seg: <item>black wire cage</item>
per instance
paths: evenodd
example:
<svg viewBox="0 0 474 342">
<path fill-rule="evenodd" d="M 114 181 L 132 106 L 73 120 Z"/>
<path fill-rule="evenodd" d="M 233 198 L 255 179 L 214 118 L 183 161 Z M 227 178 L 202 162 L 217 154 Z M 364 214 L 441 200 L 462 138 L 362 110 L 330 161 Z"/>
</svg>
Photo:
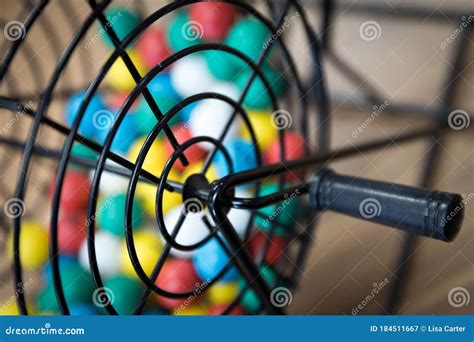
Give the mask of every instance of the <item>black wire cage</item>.
<svg viewBox="0 0 474 342">
<path fill-rule="evenodd" d="M 83 23 L 77 19 L 69 1 L 24 1 L 20 19 L 3 23 L 12 38 L 4 42 L 0 77 L 3 83 L 0 101 L 3 115 L 13 115 L 13 122 L 32 118 L 27 135 L 20 138 L 11 131 L 0 136 L 0 142 L 5 151 L 19 151 L 21 155 L 14 193 L 1 195 L 11 213 L 1 218 L 4 227 L 11 227 L 13 279 L 16 300 L 21 314 L 31 313 L 24 289 L 25 280 L 20 243 L 24 217 L 28 217 L 27 193 L 37 162 L 49 158 L 57 162 L 49 197 L 49 260 L 52 284 L 59 314 L 71 314 L 61 270 L 62 251 L 57 241 L 65 177 L 70 169 L 76 167 L 92 171 L 84 228 L 87 235 L 88 259 L 96 295 L 108 314 L 118 314 L 97 260 L 96 236 L 99 196 L 102 176 L 105 171 L 127 181 L 125 206 L 123 212 L 123 231 L 128 256 L 142 287 L 140 297 L 130 314 L 142 314 L 153 295 L 180 301 L 195 299 L 213 288 L 234 268 L 242 282 L 238 292 L 221 310 L 221 314 L 236 313 L 244 297 L 250 293 L 257 298 L 257 307 L 243 312 L 250 314 L 281 314 L 299 280 L 311 243 L 308 237 L 314 234 L 320 212 L 330 210 L 404 230 L 411 234 L 401 258 L 406 258 L 413 246 L 413 238 L 419 235 L 449 242 L 455 238 L 461 227 L 463 216 L 463 200 L 460 195 L 430 190 L 430 171 L 418 188 L 336 174 L 328 168 L 328 163 L 359 154 L 426 137 L 435 139 L 446 131 L 450 118 L 449 93 L 445 104 L 436 111 L 432 125 L 383 139 L 335 150 L 331 149 L 329 101 L 321 58 L 337 58 L 330 48 L 331 24 L 336 7 L 333 1 L 321 1 L 324 19 L 320 36 L 309 22 L 308 5 L 296 0 L 266 1 L 259 2 L 221 1 L 235 7 L 240 15 L 258 20 L 270 32 L 256 59 L 222 42 L 206 41 L 175 51 L 145 72 L 138 68 L 129 50 L 150 27 L 201 1 L 185 0 L 153 4 L 152 12 L 124 37 L 119 37 L 105 11 L 115 4 L 111 1 L 83 0 L 89 10 Z M 183 59 L 211 51 L 233 55 L 250 73 L 237 100 L 214 89 L 189 96 L 165 111 L 148 87 L 151 81 Z M 212 279 L 202 279 L 191 288 L 174 291 L 163 288 L 157 281 L 172 251 L 192 252 L 214 239 L 229 259 Z M 100 143 L 81 133 L 79 128 L 96 93 L 112 93 L 105 81 L 116 61 L 122 61 L 128 77 L 132 77 L 135 84 L 123 97 L 106 137 Z M 210 99 L 220 101 L 232 107 L 233 113 L 217 138 L 204 135 L 181 141 L 171 128 L 173 118 L 186 107 Z M 152 226 L 162 236 L 164 247 L 150 274 L 144 270 L 135 244 L 134 201 L 138 187 L 144 183 L 155 187 L 155 215 Z M 261 82 L 270 99 L 272 114 L 278 126 L 278 162 L 264 163 L 259 138 L 264 132 L 255 129 L 243 103 L 254 82 Z M 157 121 L 149 130 L 134 161 L 113 150 L 114 137 L 139 99 L 145 100 Z M 34 91 L 23 93 L 15 77 L 15 60 L 35 54 L 30 34 L 36 26 L 48 35 L 49 47 L 57 58 L 50 75 L 33 59 L 26 65 Z M 280 227 L 278 220 L 262 214 L 261 209 L 272 205 L 281 207 L 294 200 L 298 202 L 298 222 L 284 231 L 284 259 L 274 264 L 267 260 Z M 224 141 L 235 120 L 241 120 L 250 137 L 257 166 L 249 170 L 239 170 Z M 312 63 L 303 80 L 297 69 L 298 57 L 288 48 L 284 29 L 292 15 L 298 18 L 294 25 L 301 25 Z M 98 67 L 92 67 L 86 57 L 89 52 L 86 35 L 97 31 L 99 22 L 113 47 L 106 61 Z M 176 164 L 189 165 L 186 150 L 203 143 L 212 146 L 199 170 L 181 181 L 170 178 Z M 51 108 L 80 89 L 87 89 L 74 121 L 69 125 L 50 115 Z M 207 235 L 187 245 L 177 238 L 189 211 L 198 216 L 208 229 Z M 156 139 L 165 139 L 173 149 L 162 169 L 151 170 L 143 165 Z M 165 193 L 177 193 L 184 207 L 174 227 L 168 227 L 163 210 L 166 199 Z M 72 28 L 69 42 L 63 47 L 51 26 L 51 6 L 57 18 L 66 17 Z M 277 96 L 262 67 L 269 62 L 281 71 L 279 77 L 290 85 L 284 96 Z M 268 223 L 264 242 L 256 253 L 249 253 L 248 242 L 255 231 L 255 221 L 260 218 Z M 288 157 L 287 134 L 298 133 L 304 140 L 302 157 Z M 220 156 L 228 170 L 228 175 L 209 182 L 205 176 L 214 160 Z M 238 234 L 229 216 L 232 209 L 251 213 L 243 234 Z M 62 150 L 48 147 L 47 131 L 61 136 Z M 95 152 L 95 159 L 71 153 L 77 143 Z M 278 186 L 272 193 L 262 193 L 263 184 L 270 180 Z M 368 89 L 367 101 L 370 105 L 384 102 Z M 69 71 L 79 69 L 85 84 L 80 85 Z M 142 1 L 125 4 L 138 13 L 142 13 Z M 426 169 L 430 169 L 437 152 L 435 148 L 429 154 Z M 466 29 L 459 45 L 461 52 L 470 31 Z M 393 291 L 392 306 L 396 306 L 400 286 Z M 44 201 L 44 185 L 38 201 Z M 252 196 L 240 196 L 242 188 Z M 391 110 L 407 109 L 401 106 L 391 106 Z M 357 77 L 355 72 L 345 69 L 351 77 Z M 7 189 L 6 180 L 1 179 L 3 189 Z M 418 12 L 408 10 L 407 16 Z M 268 277 L 268 268 L 274 276 Z M 458 12 L 451 15 L 458 19 Z"/>
</svg>

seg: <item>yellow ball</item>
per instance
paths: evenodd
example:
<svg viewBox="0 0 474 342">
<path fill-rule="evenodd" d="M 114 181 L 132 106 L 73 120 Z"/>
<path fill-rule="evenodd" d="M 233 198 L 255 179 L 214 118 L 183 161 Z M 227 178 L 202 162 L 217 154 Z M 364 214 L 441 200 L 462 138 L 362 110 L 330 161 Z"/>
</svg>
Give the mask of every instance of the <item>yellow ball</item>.
<svg viewBox="0 0 474 342">
<path fill-rule="evenodd" d="M 164 145 L 161 140 L 156 140 L 152 145 L 148 151 L 143 164 L 142 168 L 155 175 L 159 177 L 162 173 L 165 165 L 168 159 L 168 157 L 165 151 Z M 136 162 L 137 158 L 146 138 L 141 138 L 136 141 L 132 146 L 129 151 L 128 158 L 131 162 Z M 171 180 L 173 179 L 171 176 L 167 178 Z"/>
<path fill-rule="evenodd" d="M 134 242 L 140 264 L 147 275 L 151 275 L 152 271 L 160 256 L 163 246 L 161 241 L 157 233 L 147 230 L 143 230 L 134 234 Z M 129 256 L 126 244 L 124 240 L 121 250 L 120 259 L 122 272 L 128 276 L 138 278 Z"/>
<path fill-rule="evenodd" d="M 194 174 L 201 173 L 203 166 L 203 162 L 195 162 L 197 163 L 190 164 L 184 171 L 182 179 L 182 182 L 185 182 L 188 177 Z M 205 175 L 206 179 L 211 183 L 219 178 L 217 171 L 215 167 L 211 165 L 208 169 Z"/>
<path fill-rule="evenodd" d="M 144 209 L 146 214 L 151 218 L 155 218 L 156 214 L 156 210 L 155 210 L 157 186 L 149 183 L 140 182 L 137 187 L 136 194 Z M 182 195 L 176 192 L 170 192 L 165 190 L 163 193 L 163 213 L 166 214 L 170 210 L 176 207 L 182 203 Z"/>
<path fill-rule="evenodd" d="M 15 316 L 20 315 L 16 302 L 16 300 L 12 299 L 9 300 L 9 301 L 5 303 L 0 305 L 0 316 Z"/>
<path fill-rule="evenodd" d="M 262 152 L 266 150 L 278 137 L 278 130 L 274 127 L 273 120 L 271 113 L 264 111 L 249 111 L 248 116 L 251 124 L 254 131 Z M 251 137 L 247 126 L 244 124 L 241 128 L 241 137 L 246 140 L 250 142 Z"/>
<path fill-rule="evenodd" d="M 21 227 L 19 249 L 21 262 L 23 267 L 32 269 L 40 267 L 48 260 L 48 234 L 46 228 L 40 223 L 32 221 L 24 221 Z M 11 234 L 10 240 L 9 255 L 13 257 L 13 234 Z"/>
<path fill-rule="evenodd" d="M 210 303 L 216 306 L 219 306 L 228 304 L 238 296 L 239 292 L 239 287 L 237 282 L 218 282 L 210 287 L 207 291 L 207 297 Z"/>
<path fill-rule="evenodd" d="M 136 83 L 122 59 L 119 57 L 114 63 L 110 69 L 106 76 L 106 80 L 109 85 L 119 91 L 124 92 L 130 92 L 136 85 Z M 144 76 L 147 70 L 141 57 L 135 50 L 128 50 L 128 54 L 141 76 Z"/>
<path fill-rule="evenodd" d="M 190 305 L 182 308 L 178 308 L 173 311 L 173 315 L 178 316 L 204 316 L 208 314 L 207 310 L 201 306 L 199 305 Z"/>
</svg>

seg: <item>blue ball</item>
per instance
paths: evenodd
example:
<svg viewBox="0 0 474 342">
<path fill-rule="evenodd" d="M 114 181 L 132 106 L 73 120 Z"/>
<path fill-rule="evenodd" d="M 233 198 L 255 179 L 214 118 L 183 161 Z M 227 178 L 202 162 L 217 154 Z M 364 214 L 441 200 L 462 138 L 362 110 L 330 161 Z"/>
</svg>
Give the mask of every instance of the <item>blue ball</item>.
<svg viewBox="0 0 474 342">
<path fill-rule="evenodd" d="M 62 269 L 66 268 L 70 265 L 76 264 L 78 263 L 77 258 L 71 255 L 66 255 L 62 254 L 58 256 L 59 260 L 59 265 L 60 273 Z M 45 283 L 51 282 L 52 280 L 52 266 L 50 262 L 48 261 L 45 266 L 43 270 L 43 276 Z"/>
<path fill-rule="evenodd" d="M 222 271 L 229 261 L 229 257 L 219 242 L 215 238 L 211 238 L 205 245 L 198 249 L 196 251 L 193 257 L 193 261 L 194 267 L 199 277 L 204 281 L 210 281 L 218 275 Z M 222 276 L 221 281 L 226 282 L 236 279 L 238 272 L 235 266 L 233 266 Z"/>
<path fill-rule="evenodd" d="M 105 104 L 101 96 L 96 93 L 91 99 L 86 109 L 81 121 L 79 128 L 79 133 L 83 135 L 88 138 L 92 139 L 96 136 L 97 130 L 96 126 L 94 123 L 94 116 L 102 111 L 107 109 Z M 87 92 L 79 92 L 71 97 L 66 104 L 65 111 L 65 115 L 66 121 L 71 127 L 81 107 L 81 104 Z"/>
<path fill-rule="evenodd" d="M 126 155 L 129 149 L 140 135 L 138 128 L 138 124 L 136 114 L 132 112 L 128 112 L 123 119 L 116 133 L 112 142 L 111 148 L 112 152 L 122 155 Z M 114 112 L 110 111 L 108 115 L 110 116 L 110 125 L 106 125 L 98 129 L 98 140 L 100 144 L 104 144 L 107 137 L 109 133 L 118 114 L 118 112 Z"/>
<path fill-rule="evenodd" d="M 248 170 L 253 169 L 257 167 L 257 161 L 255 151 L 255 146 L 247 141 L 241 139 L 237 139 L 224 144 L 230 156 L 234 170 L 234 172 L 239 172 Z M 221 152 L 216 155 L 215 160 L 216 165 L 219 175 L 223 177 L 229 174 L 229 169 L 225 158 L 222 152 Z"/>
<path fill-rule="evenodd" d="M 97 308 L 92 305 L 88 304 L 74 304 L 76 305 L 72 305 L 69 307 L 70 313 L 72 316 L 89 316 L 98 315 L 98 313 L 96 309 Z"/>
</svg>

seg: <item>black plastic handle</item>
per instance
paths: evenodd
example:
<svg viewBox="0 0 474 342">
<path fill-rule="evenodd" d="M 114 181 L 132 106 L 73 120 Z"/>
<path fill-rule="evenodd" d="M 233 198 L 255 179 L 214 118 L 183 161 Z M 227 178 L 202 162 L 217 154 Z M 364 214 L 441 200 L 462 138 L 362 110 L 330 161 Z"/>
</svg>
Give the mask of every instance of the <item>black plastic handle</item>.
<svg viewBox="0 0 474 342">
<path fill-rule="evenodd" d="M 321 169 L 315 176 L 311 184 L 311 200 L 313 208 L 321 210 L 330 210 L 400 229 L 417 234 L 445 241 L 452 241 L 460 231 L 464 214 L 464 204 L 461 195 L 401 185 L 364 179 L 348 176 L 339 175 L 327 169 Z"/>
</svg>

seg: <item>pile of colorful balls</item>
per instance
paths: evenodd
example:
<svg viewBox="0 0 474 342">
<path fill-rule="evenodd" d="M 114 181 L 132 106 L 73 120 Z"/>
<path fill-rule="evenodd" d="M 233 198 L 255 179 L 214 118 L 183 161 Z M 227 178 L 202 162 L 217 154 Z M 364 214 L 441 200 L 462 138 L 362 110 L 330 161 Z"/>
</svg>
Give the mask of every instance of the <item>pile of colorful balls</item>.
<svg viewBox="0 0 474 342">
<path fill-rule="evenodd" d="M 176 52 L 203 43 L 222 43 L 241 52 L 256 62 L 271 31 L 255 17 L 244 15 L 230 4 L 202 2 L 172 13 L 165 27 L 153 23 L 127 51 L 141 77 Z M 218 238 L 214 237 L 196 250 L 171 249 L 155 282 L 158 287 L 173 293 L 195 292 L 194 297 L 172 298 L 151 293 L 146 299 L 143 314 L 210 315 L 220 314 L 248 284 L 233 265 L 220 275 L 230 258 Z M 60 276 L 67 304 L 72 315 L 105 314 L 104 302 L 91 277 L 86 232 L 86 219 L 92 181 L 96 173 L 72 162 L 65 175 L 61 196 L 58 235 Z M 107 298 L 119 314 L 132 314 L 140 302 L 145 287 L 134 270 L 125 241 L 125 211 L 129 178 L 106 170 L 101 173 L 97 208 L 94 216 L 95 230 L 95 255 Z M 182 100 L 203 92 L 220 93 L 238 102 L 253 71 L 242 59 L 220 50 L 197 51 L 174 61 L 146 85 L 161 112 L 165 114 Z M 259 167 L 250 131 L 241 118 L 234 120 L 223 140 L 221 134 L 235 111 L 230 104 L 217 99 L 205 99 L 181 108 L 168 124 L 179 144 L 203 136 L 221 140 L 231 159 L 234 173 Z M 273 287 L 277 278 L 276 267 L 284 261 L 293 227 L 303 211 L 301 199 L 295 198 L 280 206 L 272 205 L 253 213 L 247 210 L 231 209 L 227 215 L 251 255 L 260 260 L 262 276 Z M 264 83 L 258 76 L 252 83 L 242 103 L 256 136 L 262 155 L 263 164 L 277 163 L 280 159 L 281 147 L 285 146 L 286 159 L 300 158 L 304 153 L 304 140 L 300 134 L 287 129 L 281 145 L 278 126 L 272 113 L 272 102 Z M 109 92 L 98 92 L 92 97 L 79 126 L 79 134 L 103 145 L 121 106 L 137 84 L 120 57 L 105 76 Z M 32 314 L 59 314 L 48 251 L 48 224 L 24 219 L 20 239 L 20 252 L 23 269 L 42 273 L 42 285 L 35 298 L 28 303 Z M 156 201 L 157 185 L 139 181 L 132 206 L 133 238 L 138 258 L 145 273 L 150 276 L 165 247 L 165 242 L 157 226 Z M 135 162 L 146 138 L 159 122 L 143 95 L 139 95 L 119 126 L 111 145 L 111 152 Z M 184 166 L 178 159 L 166 179 L 184 183 L 192 175 L 202 172 L 204 162 L 213 149 L 212 143 L 199 143 L 184 151 L 190 165 Z M 147 154 L 142 168 L 159 178 L 174 149 L 166 135 L 159 133 Z M 211 234 L 199 213 L 189 212 L 175 240 L 182 245 L 194 245 Z M 119 39 L 124 39 L 142 20 L 137 14 L 123 6 L 107 10 L 106 15 Z M 185 209 L 182 194 L 166 191 L 162 195 L 163 221 L 170 234 Z M 271 54 L 261 68 L 277 97 L 281 97 L 288 85 L 284 77 L 273 65 Z M 248 288 L 230 314 L 255 314 L 262 304 L 252 289 Z M 229 174 L 229 168 L 222 155 L 217 153 L 204 176 L 211 182 Z M 71 128 L 86 95 L 85 91 L 74 95 L 65 106 L 65 120 Z M 72 156 L 97 160 L 98 154 L 79 142 L 74 142 Z M 281 185 L 274 179 L 263 181 L 259 196 L 279 191 Z M 104 45 L 112 52 L 115 48 L 102 26 L 96 29 Z M 238 188 L 237 197 L 256 196 L 251 186 Z M 14 314 L 17 310 L 13 301 L 5 306 L 1 313 Z M 290 185 L 297 175 L 285 176 L 286 185 Z M 53 179 L 50 193 L 52 197 L 55 185 Z M 119 167 L 108 160 L 105 165 Z M 265 245 L 266 255 L 260 255 Z M 219 275 L 218 282 L 211 281 Z"/>
</svg>

